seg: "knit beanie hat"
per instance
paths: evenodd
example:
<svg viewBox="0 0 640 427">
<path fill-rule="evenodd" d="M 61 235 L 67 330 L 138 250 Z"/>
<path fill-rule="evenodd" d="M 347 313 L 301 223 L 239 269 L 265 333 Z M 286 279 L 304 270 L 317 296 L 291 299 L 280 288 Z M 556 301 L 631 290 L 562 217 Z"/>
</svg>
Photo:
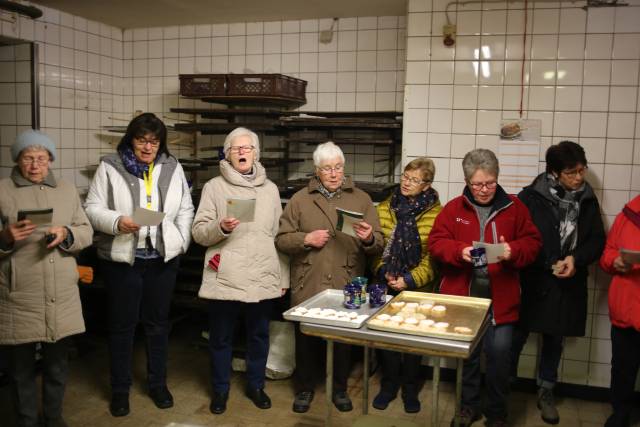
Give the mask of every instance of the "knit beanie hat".
<svg viewBox="0 0 640 427">
<path fill-rule="evenodd" d="M 35 146 L 40 146 L 46 148 L 51 157 L 51 160 L 55 160 L 56 152 L 56 148 L 52 139 L 42 132 L 31 129 L 19 134 L 11 147 L 11 155 L 14 162 L 17 162 L 19 155 L 24 149 Z"/>
</svg>

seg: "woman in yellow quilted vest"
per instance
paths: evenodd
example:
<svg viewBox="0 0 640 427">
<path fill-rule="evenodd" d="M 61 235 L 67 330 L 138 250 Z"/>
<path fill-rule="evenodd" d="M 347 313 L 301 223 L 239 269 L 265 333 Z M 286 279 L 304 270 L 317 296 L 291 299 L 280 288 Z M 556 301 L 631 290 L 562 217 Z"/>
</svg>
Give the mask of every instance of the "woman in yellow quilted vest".
<svg viewBox="0 0 640 427">
<path fill-rule="evenodd" d="M 376 207 L 384 236 L 384 251 L 382 256 L 374 261 L 373 269 L 378 282 L 387 283 L 388 293 L 394 295 L 404 290 L 432 290 L 436 273 L 427 249 L 427 243 L 435 218 L 442 209 L 437 191 L 431 187 L 435 173 L 435 166 L 431 158 L 421 157 L 413 160 L 406 166 L 401 177 L 401 184 L 390 197 Z M 420 403 L 418 399 L 418 378 L 421 356 L 388 351 L 381 351 L 382 377 L 380 391 L 374 399 L 373 406 L 383 411 L 396 396 L 401 386 L 405 413 L 415 413 L 420 411 Z"/>
</svg>

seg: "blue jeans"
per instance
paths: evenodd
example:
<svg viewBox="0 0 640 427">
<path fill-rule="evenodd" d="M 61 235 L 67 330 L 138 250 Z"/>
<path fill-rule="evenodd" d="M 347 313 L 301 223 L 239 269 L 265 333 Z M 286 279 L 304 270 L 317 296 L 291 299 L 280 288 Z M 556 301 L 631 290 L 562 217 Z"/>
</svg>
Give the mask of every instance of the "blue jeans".
<svg viewBox="0 0 640 427">
<path fill-rule="evenodd" d="M 465 360 L 463 366 L 462 395 L 462 406 L 470 408 L 479 414 L 481 410 L 481 379 L 480 355 L 483 350 L 486 355 L 486 368 L 485 383 L 487 391 L 486 407 L 484 413 L 488 419 L 507 419 L 507 400 L 509 389 L 508 383 L 510 367 L 512 336 L 514 327 L 512 323 L 494 326 L 490 325 L 485 335 L 471 355 L 469 359 Z"/>
<path fill-rule="evenodd" d="M 555 385 L 557 381 L 557 373 L 563 349 L 564 337 L 555 335 L 546 334 L 542 334 L 542 347 L 540 351 L 540 356 L 537 379 L 537 386 L 552 389 Z M 513 334 L 512 357 L 512 363 L 511 376 L 517 377 L 517 368 L 520 355 L 529 335 L 529 331 L 516 327 Z"/>
<path fill-rule="evenodd" d="M 169 317 L 171 299 L 175 285 L 179 262 L 176 257 L 165 264 L 163 258 L 144 259 L 136 258 L 133 267 L 126 263 L 102 261 L 102 270 L 105 274 L 108 302 L 109 348 L 110 354 L 111 384 L 112 392 L 128 392 L 132 382 L 131 370 L 135 332 L 138 321 L 144 325 L 147 344 L 147 379 L 149 389 L 166 386 L 166 369 L 168 353 Z"/>
<path fill-rule="evenodd" d="M 246 336 L 246 345 L 247 389 L 260 389 L 264 388 L 266 366 L 269 349 L 269 323 L 274 299 L 270 299 L 254 303 L 246 303 L 237 301 L 213 300 L 209 301 L 209 345 L 211 369 L 211 380 L 213 391 L 225 393 L 229 391 L 230 383 L 234 328 L 238 316 L 243 313 L 245 318 Z"/>
</svg>

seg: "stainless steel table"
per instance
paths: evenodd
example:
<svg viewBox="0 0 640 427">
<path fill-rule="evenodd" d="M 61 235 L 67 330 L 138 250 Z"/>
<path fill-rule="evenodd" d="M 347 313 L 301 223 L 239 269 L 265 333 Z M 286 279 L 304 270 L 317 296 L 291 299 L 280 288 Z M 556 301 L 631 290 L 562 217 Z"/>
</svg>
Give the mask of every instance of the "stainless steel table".
<svg viewBox="0 0 640 427">
<path fill-rule="evenodd" d="M 366 325 L 359 329 L 355 329 L 301 322 L 300 327 L 302 333 L 323 338 L 327 342 L 326 385 L 326 395 L 327 409 L 325 421 L 325 426 L 331 426 L 333 364 L 333 347 L 334 341 L 363 347 L 364 353 L 363 415 L 368 414 L 369 348 L 375 348 L 431 356 L 434 362 L 433 373 L 433 400 L 431 422 L 431 426 L 437 426 L 440 373 L 440 361 L 442 357 L 456 359 L 457 364 L 456 373 L 456 388 L 455 413 L 459 414 L 462 386 L 462 372 L 463 360 L 469 357 L 485 333 L 489 323 L 486 320 L 473 341 L 461 341 L 446 339 L 425 337 L 399 333 L 385 332 L 368 329 Z M 454 425 L 458 425 L 458 419 Z"/>
</svg>

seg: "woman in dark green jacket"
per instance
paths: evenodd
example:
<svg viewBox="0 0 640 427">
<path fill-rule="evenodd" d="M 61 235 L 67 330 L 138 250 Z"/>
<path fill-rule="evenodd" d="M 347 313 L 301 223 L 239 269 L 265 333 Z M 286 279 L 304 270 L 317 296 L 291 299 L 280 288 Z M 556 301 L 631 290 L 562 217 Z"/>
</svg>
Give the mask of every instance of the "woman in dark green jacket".
<svg viewBox="0 0 640 427">
<path fill-rule="evenodd" d="M 428 237 L 436 217 L 442 208 L 437 193 L 431 186 L 435 173 L 434 161 L 425 157 L 412 160 L 405 168 L 401 178 L 401 184 L 388 199 L 378 205 L 377 210 L 383 232 L 385 248 L 382 256 L 374 261 L 373 269 L 379 282 L 386 283 L 390 294 L 394 295 L 406 289 L 411 290 L 422 289 L 431 290 L 435 272 L 427 248 Z M 419 407 L 417 379 L 421 356 L 388 351 L 381 351 L 383 377 L 381 381 L 381 390 L 374 399 L 373 406 L 377 409 L 385 409 L 396 396 L 401 386 L 405 411 L 409 413 L 419 412 Z"/>
</svg>

